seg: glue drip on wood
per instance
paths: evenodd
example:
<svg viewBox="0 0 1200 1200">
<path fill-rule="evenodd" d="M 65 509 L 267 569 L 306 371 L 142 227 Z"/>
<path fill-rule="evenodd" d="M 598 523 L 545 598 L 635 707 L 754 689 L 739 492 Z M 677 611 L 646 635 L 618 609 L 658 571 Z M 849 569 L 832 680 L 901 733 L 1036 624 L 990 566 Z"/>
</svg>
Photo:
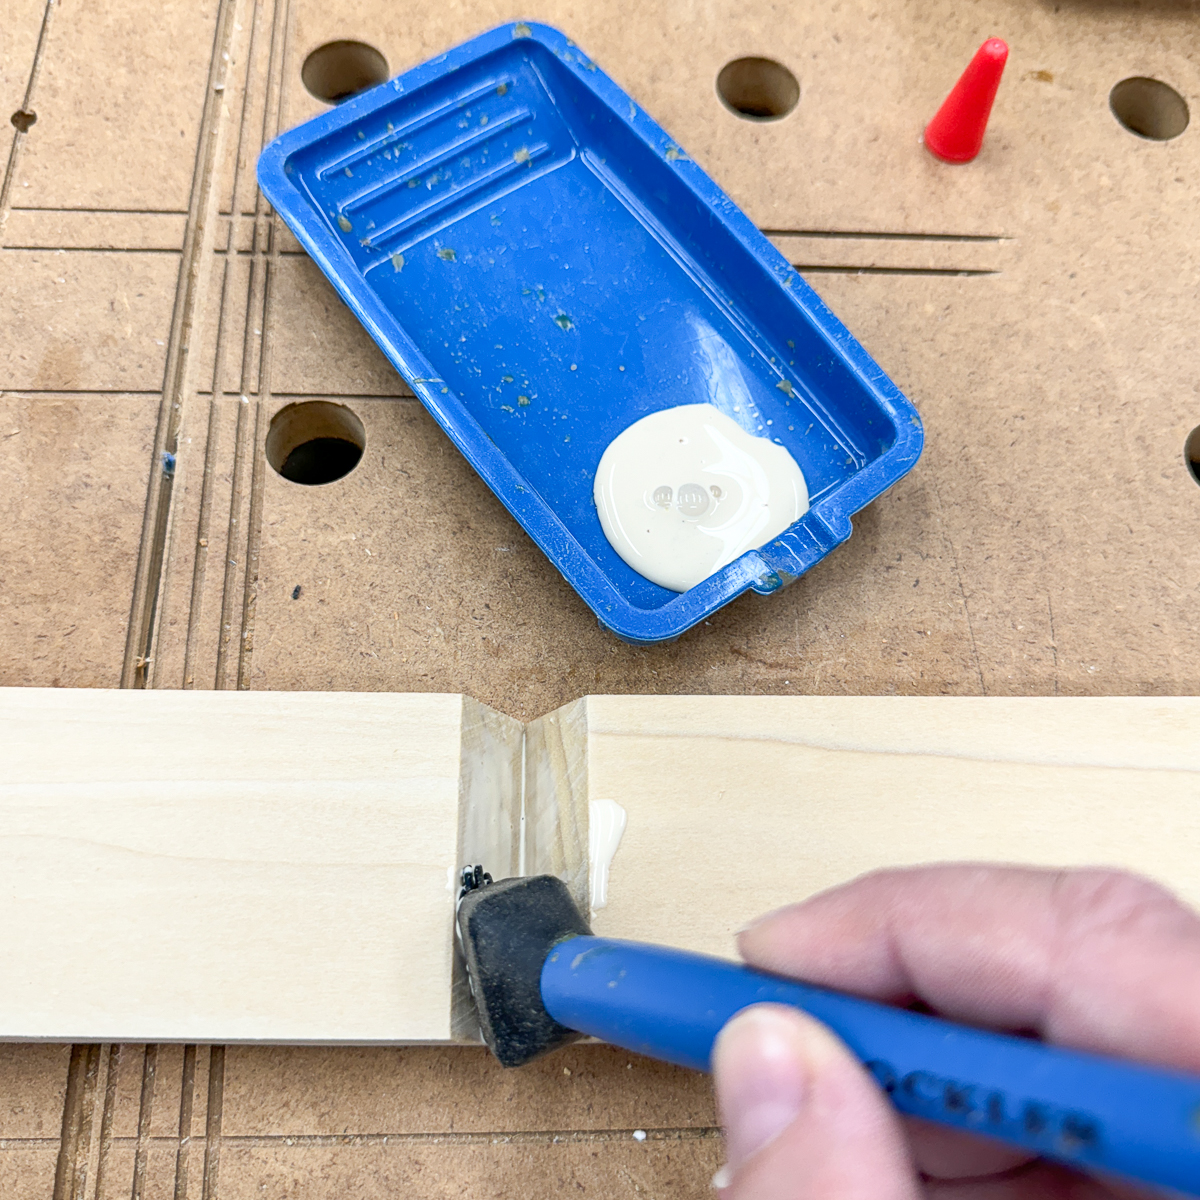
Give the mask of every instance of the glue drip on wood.
<svg viewBox="0 0 1200 1200">
<path fill-rule="evenodd" d="M 593 912 L 607 906 L 608 879 L 610 867 L 626 827 L 627 815 L 623 807 L 611 799 L 597 799 L 589 802 L 588 820 L 590 907 Z"/>
<path fill-rule="evenodd" d="M 616 553 L 633 569 L 655 583 L 678 592 L 686 591 L 747 552 L 777 536 L 809 509 L 808 488 L 801 469 L 783 446 L 750 434 L 713 404 L 691 404 L 665 409 L 640 419 L 612 440 L 601 458 L 594 484 L 594 497 L 603 531 Z"/>
</svg>

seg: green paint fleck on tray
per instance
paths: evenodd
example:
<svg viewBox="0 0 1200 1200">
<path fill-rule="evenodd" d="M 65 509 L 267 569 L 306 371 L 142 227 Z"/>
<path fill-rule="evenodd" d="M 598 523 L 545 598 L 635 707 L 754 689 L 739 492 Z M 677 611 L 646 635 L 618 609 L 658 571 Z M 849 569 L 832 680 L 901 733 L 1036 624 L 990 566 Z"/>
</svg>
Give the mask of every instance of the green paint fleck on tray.
<svg viewBox="0 0 1200 1200">
<path fill-rule="evenodd" d="M 444 261 L 456 261 L 456 253 L 454 249 L 446 247 L 437 250 L 437 256 Z"/>
<path fill-rule="evenodd" d="M 667 149 L 665 156 L 668 161 L 686 160 L 686 156 L 679 148 L 672 146 Z"/>
<path fill-rule="evenodd" d="M 528 24 L 523 22 L 519 22 L 514 25 L 512 35 L 515 38 L 524 38 L 531 37 L 532 32 Z"/>
<path fill-rule="evenodd" d="M 554 318 L 555 323 L 559 325 L 561 329 L 568 330 L 572 328 L 572 323 L 568 315 L 563 312 L 559 312 Z"/>
<path fill-rule="evenodd" d="M 510 413 L 514 413 L 515 409 L 509 405 L 505 404 L 500 406 L 503 411 Z"/>
<path fill-rule="evenodd" d="M 513 376 L 509 375 L 504 375 L 502 378 L 503 382 L 508 383 L 514 382 Z"/>
<path fill-rule="evenodd" d="M 779 381 L 776 385 L 776 387 L 790 397 L 794 395 L 794 390 L 790 381 L 785 379 Z"/>
<path fill-rule="evenodd" d="M 514 161 L 518 163 L 526 163 L 530 161 L 530 153 L 527 147 L 519 147 L 513 154 Z"/>
<path fill-rule="evenodd" d="M 405 263 L 405 259 L 403 254 L 398 252 L 391 255 L 391 261 L 394 269 L 397 273 L 402 269 Z"/>
<path fill-rule="evenodd" d="M 795 344 L 794 340 L 788 339 L 787 344 L 791 349 L 795 350 Z"/>
<path fill-rule="evenodd" d="M 352 225 L 348 218 L 343 214 L 338 214 L 338 224 L 340 229 L 344 232 L 349 233 L 352 229 Z"/>
<path fill-rule="evenodd" d="M 497 95 L 505 95 L 508 89 L 508 86 L 506 82 L 502 82 L 497 86 L 496 91 Z"/>
<path fill-rule="evenodd" d="M 518 406 L 527 406 L 530 404 L 530 400 L 528 396 L 524 395 L 518 395 Z"/>
</svg>

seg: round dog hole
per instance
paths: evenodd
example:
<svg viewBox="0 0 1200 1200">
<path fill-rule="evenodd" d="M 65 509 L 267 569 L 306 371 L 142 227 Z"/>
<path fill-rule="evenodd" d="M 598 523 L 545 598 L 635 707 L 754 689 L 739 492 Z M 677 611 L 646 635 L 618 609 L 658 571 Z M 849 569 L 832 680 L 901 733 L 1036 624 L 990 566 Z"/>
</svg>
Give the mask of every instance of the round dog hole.
<svg viewBox="0 0 1200 1200">
<path fill-rule="evenodd" d="M 1189 124 L 1189 109 L 1184 97 L 1168 84 L 1149 77 L 1130 77 L 1116 84 L 1110 92 L 1109 101 L 1112 113 L 1124 128 L 1143 138 L 1161 141 L 1170 140 L 1182 134 Z"/>
<path fill-rule="evenodd" d="M 1191 431 L 1186 440 L 1184 447 L 1184 457 L 1187 468 L 1193 479 L 1200 485 L 1200 425 Z"/>
<path fill-rule="evenodd" d="M 311 95 L 327 103 L 335 104 L 371 87 L 386 81 L 389 77 L 388 64 L 382 53 L 368 44 L 353 40 L 338 40 L 321 45 L 306 57 L 301 70 L 302 82 Z"/>
<path fill-rule="evenodd" d="M 359 418 L 347 407 L 327 401 L 309 401 L 284 406 L 271 420 L 265 443 L 265 453 L 270 466 L 286 480 L 308 486 L 324 485 L 345 477 L 359 464 L 365 447 L 365 429 Z"/>
<path fill-rule="evenodd" d="M 716 86 L 719 97 L 730 110 L 743 118 L 760 121 L 776 120 L 785 116 L 795 108 L 800 96 L 800 86 L 792 72 L 777 61 L 761 57 L 743 57 L 727 63 L 717 76 Z"/>
</svg>

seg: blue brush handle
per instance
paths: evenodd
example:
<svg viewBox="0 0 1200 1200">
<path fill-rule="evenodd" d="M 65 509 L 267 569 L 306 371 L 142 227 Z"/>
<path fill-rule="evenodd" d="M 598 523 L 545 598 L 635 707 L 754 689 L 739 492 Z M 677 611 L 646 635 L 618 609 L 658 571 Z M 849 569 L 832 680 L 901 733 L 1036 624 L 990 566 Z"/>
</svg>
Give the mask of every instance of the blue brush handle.
<svg viewBox="0 0 1200 1200">
<path fill-rule="evenodd" d="M 739 1010 L 761 1001 L 801 1008 L 829 1026 L 870 1069 L 900 1111 L 1001 1140 L 1063 1162 L 1200 1194 L 1200 1078 L 1054 1047 L 1034 1041 L 960 1026 L 940 1019 L 801 984 L 710 957 L 632 942 L 580 935 L 553 948 L 540 975 L 545 1009 L 562 1025 L 644 1055 L 699 1070 L 708 1070 L 713 1043 L 721 1027 Z"/>
</svg>

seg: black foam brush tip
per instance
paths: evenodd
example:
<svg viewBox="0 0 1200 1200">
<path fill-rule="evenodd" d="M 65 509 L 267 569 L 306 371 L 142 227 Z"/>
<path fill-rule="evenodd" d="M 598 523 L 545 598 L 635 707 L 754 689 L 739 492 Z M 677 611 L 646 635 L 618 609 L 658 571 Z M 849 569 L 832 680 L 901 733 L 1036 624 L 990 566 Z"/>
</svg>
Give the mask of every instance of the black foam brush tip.
<svg viewBox="0 0 1200 1200">
<path fill-rule="evenodd" d="M 555 1021 L 546 1010 L 540 993 L 541 970 L 552 947 L 572 937 L 591 934 L 590 928 L 578 911 L 565 884 L 556 877 L 543 875 L 502 880 L 496 883 L 464 883 L 468 889 L 460 900 L 457 920 L 461 944 L 484 1041 L 504 1066 L 518 1066 L 580 1036 Z M 487 878 L 478 869 L 473 879 Z"/>
</svg>

